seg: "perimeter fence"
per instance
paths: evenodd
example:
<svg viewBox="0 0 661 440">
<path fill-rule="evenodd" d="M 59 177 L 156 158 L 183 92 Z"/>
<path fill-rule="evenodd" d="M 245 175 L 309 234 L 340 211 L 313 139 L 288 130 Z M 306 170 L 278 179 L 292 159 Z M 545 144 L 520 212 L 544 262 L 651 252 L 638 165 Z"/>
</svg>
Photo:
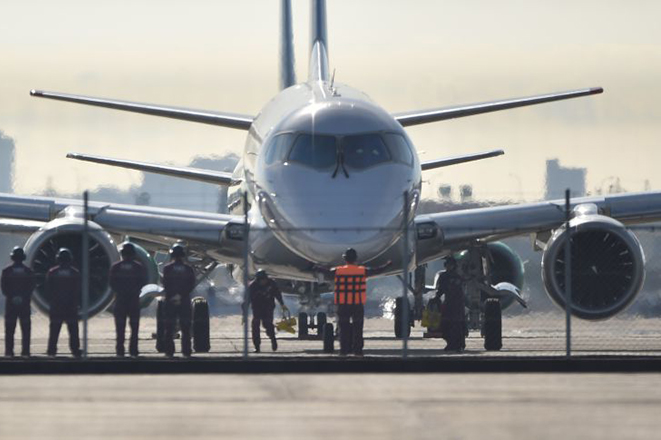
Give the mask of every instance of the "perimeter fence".
<svg viewBox="0 0 661 440">
<path fill-rule="evenodd" d="M 168 260 L 167 249 L 176 237 L 187 237 L 188 262 L 195 266 L 200 281 L 193 295 L 204 299 L 208 308 L 210 350 L 200 350 L 193 356 L 258 358 L 262 356 L 327 356 L 339 353 L 338 309 L 334 302 L 332 268 L 340 263 L 342 254 L 349 245 L 358 250 L 358 261 L 371 268 L 364 314 L 364 356 L 451 356 L 457 353 L 445 351 L 447 336 L 459 327 L 466 336 L 464 355 L 489 356 L 634 355 L 660 355 L 661 349 L 661 230 L 658 225 L 619 227 L 610 223 L 587 223 L 532 235 L 529 229 L 511 229 L 501 233 L 502 225 L 437 225 L 407 223 L 401 216 L 391 226 L 375 228 L 351 225 L 307 228 L 281 227 L 255 220 L 247 229 L 244 223 L 220 228 L 211 221 L 196 228 L 159 227 L 128 238 L 150 254 L 158 271 Z M 89 302 L 80 302 L 88 307 L 87 356 L 115 356 L 115 327 L 111 312 L 94 310 L 100 304 L 111 306 L 104 284 L 112 257 L 99 252 L 99 235 L 89 233 Z M 45 355 L 49 328 L 47 316 L 38 311 L 49 300 L 43 286 L 44 271 L 53 265 L 58 247 L 72 246 L 76 266 L 83 267 L 82 235 L 73 236 L 70 228 L 54 228 L 28 261 L 38 277 L 32 308 L 32 355 Z M 276 280 L 289 311 L 274 310 L 278 349 L 273 355 L 269 338 L 261 325 L 261 353 L 255 353 L 252 335 L 252 311 L 242 306 L 246 299 L 245 280 L 252 281 L 257 270 L 263 268 Z M 164 322 L 159 314 L 158 280 L 144 292 L 140 323 L 140 350 L 142 356 L 162 356 L 156 345 Z M 438 273 L 446 270 L 443 257 L 452 256 L 459 262 L 454 286 L 438 284 Z M 458 289 L 464 303 L 464 322 L 454 314 L 450 298 Z M 216 248 L 223 248 L 229 264 L 216 265 L 213 260 Z M 60 335 L 59 354 L 68 355 L 66 326 Z M 193 336 L 203 338 L 205 331 L 198 328 L 203 319 L 194 315 Z M 208 237 L 217 235 L 216 247 L 198 237 Z M 16 355 L 20 352 L 20 326 L 16 330 Z M 113 235 L 112 247 L 125 240 L 125 236 Z M 486 241 L 472 240 L 473 236 L 500 238 Z M 161 237 L 157 242 L 144 237 Z M 24 228 L 14 231 L 25 235 Z"/>
</svg>

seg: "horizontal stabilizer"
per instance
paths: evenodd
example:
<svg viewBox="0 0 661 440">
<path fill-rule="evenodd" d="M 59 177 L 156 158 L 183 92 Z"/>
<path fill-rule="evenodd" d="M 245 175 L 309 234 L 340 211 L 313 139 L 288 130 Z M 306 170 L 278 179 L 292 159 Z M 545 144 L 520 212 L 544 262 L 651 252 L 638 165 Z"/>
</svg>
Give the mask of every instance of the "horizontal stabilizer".
<svg viewBox="0 0 661 440">
<path fill-rule="evenodd" d="M 475 115 L 533 105 L 603 93 L 603 89 L 598 87 L 565 92 L 561 92 L 522 98 L 508 99 L 497 101 L 442 108 L 436 109 L 413 111 L 392 115 L 404 127 Z"/>
<path fill-rule="evenodd" d="M 207 124 L 243 130 L 249 130 L 254 118 L 250 116 L 243 115 L 218 113 L 209 111 L 188 109 L 124 101 L 67 94 L 34 90 L 29 91 L 32 96 L 107 108 L 131 112 L 182 120 Z"/>
<path fill-rule="evenodd" d="M 423 162 L 421 164 L 422 171 L 426 170 L 444 167 L 478 160 L 499 156 L 504 154 L 504 150 L 492 150 L 492 151 L 458 156 Z"/>
<path fill-rule="evenodd" d="M 231 173 L 193 168 L 153 164 L 135 161 L 113 159 L 104 157 L 74 153 L 68 153 L 67 158 L 119 167 L 146 172 L 160 174 L 224 186 L 230 186 L 240 183 L 240 180 L 234 179 Z"/>
</svg>

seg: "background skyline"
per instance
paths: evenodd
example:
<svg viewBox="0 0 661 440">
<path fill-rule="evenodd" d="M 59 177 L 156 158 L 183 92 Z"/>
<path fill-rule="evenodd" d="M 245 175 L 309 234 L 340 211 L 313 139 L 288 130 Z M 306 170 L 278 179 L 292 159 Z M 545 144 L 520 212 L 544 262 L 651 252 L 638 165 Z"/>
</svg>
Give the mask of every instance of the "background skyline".
<svg viewBox="0 0 661 440">
<path fill-rule="evenodd" d="M 657 107 L 661 92 L 656 82 L 661 72 L 661 31 L 655 22 L 661 7 L 653 1 L 555 2 L 543 5 L 512 1 L 496 4 L 481 0 L 458 3 L 426 0 L 404 3 L 336 0 L 328 1 L 330 67 L 336 69 L 336 80 L 365 91 L 380 105 L 393 112 L 475 102 L 593 86 L 604 86 L 604 95 L 408 128 L 422 161 L 499 147 L 507 151 L 504 157 L 424 173 L 424 197 L 436 198 L 439 183 L 471 184 L 478 199 L 540 199 L 544 193 L 545 159 L 557 157 L 564 166 L 587 168 L 587 189 L 593 191 L 618 176 L 626 190 L 642 190 L 647 179 L 652 189 L 661 190 L 661 177 L 658 172 L 661 110 Z M 31 98 L 27 92 L 32 88 L 256 115 L 277 90 L 279 1 L 228 2 L 197 1 L 194 5 L 167 1 L 117 2 L 101 4 L 70 0 L 53 3 L 8 1 L 4 4 L 5 19 L 0 31 L 0 55 L 3 59 L 0 75 L 0 129 L 16 143 L 15 191 L 23 195 L 43 191 L 50 181 L 55 190 L 70 193 L 110 185 L 125 189 L 140 182 L 141 173 L 66 160 L 65 153 L 73 151 L 146 161 L 187 164 L 197 156 L 241 154 L 246 133 L 240 131 Z M 298 81 L 307 77 L 309 1 L 294 1 L 294 28 Z"/>
</svg>

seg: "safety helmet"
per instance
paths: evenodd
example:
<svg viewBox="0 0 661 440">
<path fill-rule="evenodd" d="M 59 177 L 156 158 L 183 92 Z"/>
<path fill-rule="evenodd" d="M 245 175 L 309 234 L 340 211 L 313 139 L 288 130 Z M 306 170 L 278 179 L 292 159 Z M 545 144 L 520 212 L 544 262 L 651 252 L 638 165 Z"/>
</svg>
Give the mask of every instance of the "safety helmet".
<svg viewBox="0 0 661 440">
<path fill-rule="evenodd" d="M 343 254 L 343 258 L 346 262 L 351 263 L 352 263 L 356 261 L 358 256 L 356 250 L 352 248 L 348 248 Z"/>
<path fill-rule="evenodd" d="M 267 273 L 264 269 L 260 269 L 256 272 L 255 277 L 258 280 L 265 279 L 268 277 Z"/>
<path fill-rule="evenodd" d="M 15 247 L 14 247 L 10 255 L 11 260 L 15 262 L 21 262 L 25 260 L 26 258 L 23 248 L 17 246 Z"/>
<path fill-rule="evenodd" d="M 121 246 L 121 248 L 120 253 L 122 257 L 127 258 L 131 258 L 135 256 L 136 254 L 135 244 L 128 242 L 124 242 Z"/>
<path fill-rule="evenodd" d="M 71 263 L 73 260 L 73 256 L 70 250 L 66 248 L 60 248 L 58 252 L 57 251 L 56 259 L 58 263 Z"/>
<path fill-rule="evenodd" d="M 183 258 L 186 256 L 186 252 L 185 248 L 182 244 L 176 243 L 170 249 L 169 253 L 171 258 Z"/>
</svg>

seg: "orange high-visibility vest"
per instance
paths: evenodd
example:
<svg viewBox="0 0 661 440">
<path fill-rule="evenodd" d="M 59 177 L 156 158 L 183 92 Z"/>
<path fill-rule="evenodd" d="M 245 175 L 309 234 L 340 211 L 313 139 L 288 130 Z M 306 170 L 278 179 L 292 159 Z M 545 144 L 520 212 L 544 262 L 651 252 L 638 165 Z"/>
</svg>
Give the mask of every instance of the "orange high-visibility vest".
<svg viewBox="0 0 661 440">
<path fill-rule="evenodd" d="M 345 304 L 349 305 L 358 304 L 365 304 L 367 299 L 366 274 L 366 267 L 348 264 L 335 269 L 335 304 Z"/>
</svg>

